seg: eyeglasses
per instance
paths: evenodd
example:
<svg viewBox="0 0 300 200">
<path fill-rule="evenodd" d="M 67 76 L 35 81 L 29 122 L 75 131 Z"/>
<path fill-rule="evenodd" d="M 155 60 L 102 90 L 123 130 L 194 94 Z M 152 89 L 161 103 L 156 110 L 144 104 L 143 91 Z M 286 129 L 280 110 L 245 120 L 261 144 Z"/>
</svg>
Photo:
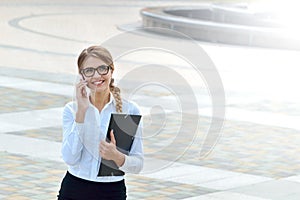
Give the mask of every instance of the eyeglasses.
<svg viewBox="0 0 300 200">
<path fill-rule="evenodd" d="M 106 75 L 109 71 L 110 68 L 111 70 L 111 66 L 103 65 L 100 66 L 96 68 L 91 68 L 93 67 L 83 69 L 80 71 L 83 75 L 87 77 L 91 77 L 94 76 L 95 72 L 96 71 L 97 71 L 99 75 Z"/>
</svg>

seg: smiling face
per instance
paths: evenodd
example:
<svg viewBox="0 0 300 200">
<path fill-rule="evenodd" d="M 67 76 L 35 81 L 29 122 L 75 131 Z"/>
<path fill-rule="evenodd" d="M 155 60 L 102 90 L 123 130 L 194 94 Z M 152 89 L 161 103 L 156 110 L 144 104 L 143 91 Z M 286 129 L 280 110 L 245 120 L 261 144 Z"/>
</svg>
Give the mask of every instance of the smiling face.
<svg viewBox="0 0 300 200">
<path fill-rule="evenodd" d="M 109 90 L 109 87 L 113 71 L 111 70 L 113 69 L 109 69 L 108 73 L 105 75 L 100 75 L 97 70 L 95 71 L 94 75 L 90 77 L 86 77 L 86 76 L 82 74 L 82 75 L 87 82 L 87 86 L 94 92 L 103 92 Z M 103 61 L 99 58 L 93 57 L 94 56 L 90 56 L 86 58 L 82 65 L 81 70 L 89 68 L 93 68 L 95 69 L 103 65 L 107 66 L 108 64 Z"/>
</svg>

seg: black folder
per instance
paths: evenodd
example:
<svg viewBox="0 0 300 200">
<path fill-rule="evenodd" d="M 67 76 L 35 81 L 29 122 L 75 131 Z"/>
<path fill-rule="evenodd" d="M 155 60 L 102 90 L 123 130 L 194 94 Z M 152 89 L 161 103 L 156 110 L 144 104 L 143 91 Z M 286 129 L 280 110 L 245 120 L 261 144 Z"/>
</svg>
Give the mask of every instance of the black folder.
<svg viewBox="0 0 300 200">
<path fill-rule="evenodd" d="M 128 155 L 135 137 L 137 130 L 139 124 L 141 119 L 141 115 L 126 114 L 122 114 L 112 113 L 111 116 L 107 133 L 106 139 L 109 143 L 110 141 L 110 131 L 113 130 L 115 139 L 116 141 L 117 149 L 123 153 L 127 155 Z M 118 169 L 118 166 L 113 162 L 115 161 L 102 159 L 101 162 L 98 174 L 98 176 L 120 176 L 124 175 L 124 172 Z"/>
</svg>

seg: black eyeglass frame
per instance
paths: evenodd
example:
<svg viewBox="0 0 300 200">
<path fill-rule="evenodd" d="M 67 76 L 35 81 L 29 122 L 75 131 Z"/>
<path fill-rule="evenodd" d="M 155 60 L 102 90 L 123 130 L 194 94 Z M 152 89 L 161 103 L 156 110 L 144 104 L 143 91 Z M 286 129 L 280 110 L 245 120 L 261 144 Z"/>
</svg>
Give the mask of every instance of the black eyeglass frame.
<svg viewBox="0 0 300 200">
<path fill-rule="evenodd" d="M 80 73 L 86 77 L 93 77 L 93 75 L 94 77 L 96 70 L 99 75 L 107 75 L 110 69 L 112 69 L 112 67 L 110 65 L 101 65 L 96 68 L 91 67 L 83 69 L 80 70 Z M 93 70 L 93 74 L 89 76 L 86 75 L 84 71 L 88 69 L 91 70 L 91 69 Z M 104 66 L 107 68 L 106 71 L 107 69 L 106 73 L 100 73 L 99 70 Z"/>
</svg>

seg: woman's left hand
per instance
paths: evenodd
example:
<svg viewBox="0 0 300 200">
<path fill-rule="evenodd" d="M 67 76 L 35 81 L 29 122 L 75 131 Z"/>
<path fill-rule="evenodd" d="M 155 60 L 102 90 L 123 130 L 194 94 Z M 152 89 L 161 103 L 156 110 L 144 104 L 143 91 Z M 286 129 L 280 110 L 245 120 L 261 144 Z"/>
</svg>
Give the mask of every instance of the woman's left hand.
<svg viewBox="0 0 300 200">
<path fill-rule="evenodd" d="M 118 166 L 122 166 L 125 160 L 125 155 L 118 151 L 116 147 L 116 141 L 113 132 L 113 130 L 111 130 L 110 135 L 111 141 L 109 142 L 104 141 L 106 140 L 102 140 L 100 143 L 100 148 L 99 146 L 100 152 L 100 156 L 105 159 L 107 160 L 111 160 L 115 161 L 115 162 Z"/>
</svg>

